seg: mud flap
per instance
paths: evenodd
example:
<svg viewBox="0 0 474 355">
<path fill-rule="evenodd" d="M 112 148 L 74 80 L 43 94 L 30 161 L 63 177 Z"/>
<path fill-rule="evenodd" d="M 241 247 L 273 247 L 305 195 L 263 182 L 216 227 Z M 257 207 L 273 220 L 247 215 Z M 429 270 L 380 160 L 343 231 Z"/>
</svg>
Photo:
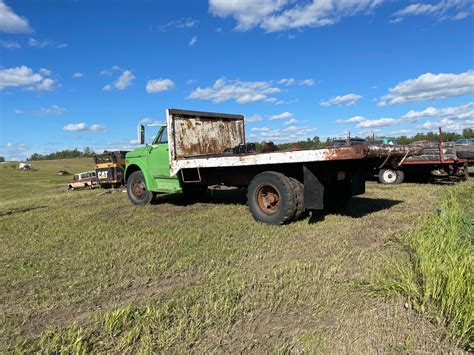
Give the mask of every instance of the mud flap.
<svg viewBox="0 0 474 355">
<path fill-rule="evenodd" d="M 318 210 L 322 210 L 324 207 L 324 185 L 320 181 L 316 175 L 305 165 L 303 166 L 304 180 L 304 205 L 305 209 Z"/>
<path fill-rule="evenodd" d="M 351 182 L 351 196 L 355 196 L 360 195 L 365 193 L 365 182 L 366 180 L 364 170 L 360 169 L 353 172 Z"/>
</svg>

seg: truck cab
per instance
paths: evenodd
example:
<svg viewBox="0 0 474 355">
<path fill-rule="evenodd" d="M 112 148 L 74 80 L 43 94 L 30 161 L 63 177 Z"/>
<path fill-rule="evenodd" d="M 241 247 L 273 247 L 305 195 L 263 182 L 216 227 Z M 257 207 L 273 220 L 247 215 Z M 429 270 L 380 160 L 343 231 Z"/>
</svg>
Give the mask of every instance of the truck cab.
<svg viewBox="0 0 474 355">
<path fill-rule="evenodd" d="M 134 175 L 133 191 L 139 199 L 135 200 L 138 202 L 142 199 L 146 202 L 157 193 L 173 193 L 181 191 L 181 185 L 179 179 L 175 176 L 170 176 L 170 162 L 167 125 L 163 123 L 150 144 L 145 144 L 145 125 L 140 125 L 138 129 L 139 131 L 139 142 L 143 145 L 126 154 L 125 161 L 126 164 L 125 177 L 126 182 Z M 152 197 L 147 192 L 151 192 Z"/>
</svg>

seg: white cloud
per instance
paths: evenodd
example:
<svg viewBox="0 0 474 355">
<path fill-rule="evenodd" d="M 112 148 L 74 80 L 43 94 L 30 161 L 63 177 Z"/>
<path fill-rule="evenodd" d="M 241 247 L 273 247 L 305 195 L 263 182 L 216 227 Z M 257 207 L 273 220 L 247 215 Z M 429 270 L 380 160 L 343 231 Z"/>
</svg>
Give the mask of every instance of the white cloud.
<svg viewBox="0 0 474 355">
<path fill-rule="evenodd" d="M 439 20 L 461 20 L 473 14 L 474 8 L 471 1 L 461 0 L 443 0 L 433 4 L 429 3 L 413 3 L 398 11 L 391 15 L 395 18 L 390 22 L 399 23 L 409 16 L 431 16 Z"/>
<path fill-rule="evenodd" d="M 51 79 L 47 78 L 43 80 L 40 83 L 36 84 L 34 88 L 31 88 L 31 90 L 44 91 L 51 91 L 55 89 L 55 81 Z"/>
<path fill-rule="evenodd" d="M 282 113 L 270 116 L 270 120 L 288 119 L 289 118 L 293 117 L 293 114 L 290 112 L 284 112 Z"/>
<path fill-rule="evenodd" d="M 344 17 L 353 16 L 359 13 L 368 13 L 383 1 L 381 0 L 349 1 L 343 0 L 323 1 L 319 0 L 305 1 L 273 0 L 243 0 L 239 1 L 221 0 L 209 0 L 209 9 L 212 14 L 221 17 L 233 17 L 237 22 L 236 30 L 244 31 L 259 27 L 268 32 L 273 32 L 291 29 L 297 29 L 305 27 L 318 27 L 332 25 L 338 22 Z"/>
<path fill-rule="evenodd" d="M 132 82 L 135 78 L 131 71 L 127 70 L 122 73 L 114 84 L 114 87 L 120 90 L 122 90 L 131 85 Z"/>
<path fill-rule="evenodd" d="M 382 106 L 422 101 L 428 101 L 442 99 L 474 93 L 474 71 L 470 70 L 461 74 L 443 73 L 438 74 L 426 73 L 421 75 L 415 79 L 410 79 L 399 83 L 394 87 L 389 89 L 389 93 L 379 99 L 378 105 Z"/>
<path fill-rule="evenodd" d="M 434 107 L 429 107 L 421 111 L 417 111 L 411 110 L 400 118 L 404 120 L 410 121 L 411 120 L 416 120 L 423 117 L 441 117 L 457 119 L 463 119 L 474 118 L 474 102 L 471 102 L 464 105 L 455 107 L 448 107 L 439 109 Z"/>
<path fill-rule="evenodd" d="M 34 73 L 32 69 L 28 67 L 24 66 L 19 67 L 4 69 L 0 69 L 0 90 L 9 87 L 16 87 L 23 86 L 30 90 L 45 91 L 50 91 L 55 88 L 55 84 L 54 80 L 45 77 L 40 73 Z M 48 69 L 42 69 L 43 72 Z"/>
<path fill-rule="evenodd" d="M 285 78 L 280 80 L 279 79 L 278 83 L 284 85 L 288 86 L 293 85 L 297 82 L 296 81 L 294 78 Z"/>
<path fill-rule="evenodd" d="M 315 84 L 315 80 L 313 79 L 295 80 L 297 79 L 291 78 L 285 78 L 279 80 L 278 83 L 279 84 L 287 86 L 297 85 L 302 86 L 312 86 Z"/>
<path fill-rule="evenodd" d="M 324 106 L 328 107 L 334 105 L 341 105 L 352 106 L 356 104 L 362 97 L 362 96 L 352 93 L 340 96 L 339 95 L 331 98 L 327 100 L 321 100 L 321 105 Z"/>
<path fill-rule="evenodd" d="M 403 136 L 407 135 L 411 133 L 411 130 L 409 129 L 400 129 L 398 130 L 392 131 L 387 135 L 392 136 Z"/>
<path fill-rule="evenodd" d="M 228 80 L 224 78 L 220 78 L 210 87 L 203 88 L 199 87 L 192 92 L 188 97 L 188 99 L 210 100 L 216 103 L 224 102 L 230 100 L 234 100 L 238 103 L 242 104 L 255 102 L 259 101 L 276 102 L 276 98 L 269 97 L 269 95 L 279 93 L 281 89 L 272 85 L 272 82 L 265 81 L 257 82 L 246 82 L 238 80 Z"/>
<path fill-rule="evenodd" d="M 388 126 L 394 125 L 400 122 L 399 121 L 399 120 L 392 118 L 381 118 L 377 119 L 372 119 L 374 120 L 367 119 L 358 123 L 356 126 L 359 128 L 370 128 Z"/>
<path fill-rule="evenodd" d="M 182 18 L 180 19 L 171 21 L 166 24 L 159 27 L 160 32 L 165 32 L 169 30 L 171 28 L 186 29 L 193 28 L 197 27 L 199 25 L 200 21 L 195 19 L 189 18 Z"/>
<path fill-rule="evenodd" d="M 266 127 L 255 127 L 251 128 L 251 131 L 254 132 L 266 132 L 270 131 L 270 129 Z"/>
<path fill-rule="evenodd" d="M 39 73 L 45 76 L 50 76 L 52 74 L 51 70 L 45 68 L 41 68 L 39 71 Z"/>
<path fill-rule="evenodd" d="M 263 120 L 262 116 L 258 114 L 254 114 L 256 115 L 250 116 L 245 118 L 245 121 L 251 123 L 255 123 L 259 122 Z"/>
<path fill-rule="evenodd" d="M 339 124 L 345 124 L 358 123 L 366 120 L 366 118 L 362 116 L 354 116 L 346 120 L 337 120 L 336 123 Z"/>
<path fill-rule="evenodd" d="M 108 84 L 103 87 L 103 91 L 111 91 L 115 89 L 119 90 L 123 90 L 131 85 L 135 77 L 131 71 L 129 70 L 122 70 L 121 68 L 117 67 L 113 67 L 108 71 L 102 71 L 101 74 L 111 75 L 115 72 L 118 71 L 123 71 L 114 83 Z"/>
<path fill-rule="evenodd" d="M 140 120 L 139 123 L 152 126 L 155 125 L 160 125 L 164 123 L 157 120 L 150 118 L 144 118 Z"/>
<path fill-rule="evenodd" d="M 67 109 L 63 107 L 57 105 L 53 105 L 49 108 L 46 108 L 42 107 L 39 112 L 38 114 L 43 116 L 48 115 L 53 115 L 57 116 L 65 114 L 67 111 Z"/>
<path fill-rule="evenodd" d="M 304 79 L 299 82 L 299 85 L 308 86 L 313 86 L 315 84 L 315 80 L 313 79 Z"/>
<path fill-rule="evenodd" d="M 68 45 L 65 43 L 58 42 L 47 40 L 41 41 L 33 38 L 29 38 L 28 43 L 29 46 L 37 48 L 53 47 L 58 48 L 66 48 Z"/>
<path fill-rule="evenodd" d="M 72 74 L 72 78 L 82 78 L 84 75 L 80 72 L 76 72 Z"/>
<path fill-rule="evenodd" d="M 63 127 L 63 130 L 67 132 L 87 131 L 96 132 L 105 132 L 107 128 L 103 125 L 95 124 L 90 125 L 90 126 L 84 123 L 71 123 Z"/>
<path fill-rule="evenodd" d="M 191 39 L 189 43 L 189 47 L 190 45 L 191 47 L 195 45 L 197 43 L 198 39 L 196 35 L 194 35 Z"/>
<path fill-rule="evenodd" d="M 0 0 L 0 32 L 13 33 L 28 33 L 32 32 L 27 19 L 23 17 L 21 17 L 14 13 L 12 9 L 5 4 L 3 0 Z"/>
<path fill-rule="evenodd" d="M 18 161 L 26 160 L 26 159 L 28 155 L 28 151 L 29 147 L 26 144 L 18 142 L 9 142 L 2 146 L 0 148 L 0 155 L 4 156 L 7 160 Z"/>
<path fill-rule="evenodd" d="M 118 66 L 112 66 L 111 68 L 102 70 L 100 73 L 100 75 L 104 75 L 111 76 L 116 72 L 123 72 L 124 70 L 124 69 Z"/>
<path fill-rule="evenodd" d="M 149 93 L 157 93 L 169 90 L 175 88 L 175 85 L 173 81 L 169 79 L 163 79 L 159 79 L 149 80 L 147 83 L 146 87 L 146 91 Z"/>
<path fill-rule="evenodd" d="M 291 119 L 285 122 L 284 121 L 284 125 L 292 125 L 300 122 L 299 121 L 299 120 L 292 118 Z"/>
<path fill-rule="evenodd" d="M 386 118 L 368 119 L 362 116 L 355 116 L 349 119 L 335 121 L 339 124 L 356 124 L 356 127 L 361 128 L 367 128 L 382 127 L 406 124 L 424 117 L 440 118 L 438 121 L 427 121 L 422 125 L 417 127 L 421 129 L 433 129 L 436 127 L 442 126 L 445 130 L 453 130 L 458 131 L 464 128 L 473 127 L 474 117 L 474 101 L 460 106 L 440 108 L 429 107 L 421 111 L 417 111 L 411 110 L 397 119 L 393 118 Z"/>
<path fill-rule="evenodd" d="M 446 118 L 438 121 L 427 121 L 421 125 L 417 126 L 417 128 L 429 131 L 437 131 L 439 126 L 445 131 L 455 131 L 459 132 L 466 128 L 470 128 L 474 127 L 474 121 L 473 119 L 460 122 L 456 121 Z"/>
<path fill-rule="evenodd" d="M 17 115 L 21 115 L 25 113 L 25 111 L 21 109 L 14 109 L 14 113 Z"/>
<path fill-rule="evenodd" d="M 5 48 L 10 49 L 17 49 L 21 48 L 21 44 L 16 41 L 1 41 L 1 45 Z"/>
</svg>

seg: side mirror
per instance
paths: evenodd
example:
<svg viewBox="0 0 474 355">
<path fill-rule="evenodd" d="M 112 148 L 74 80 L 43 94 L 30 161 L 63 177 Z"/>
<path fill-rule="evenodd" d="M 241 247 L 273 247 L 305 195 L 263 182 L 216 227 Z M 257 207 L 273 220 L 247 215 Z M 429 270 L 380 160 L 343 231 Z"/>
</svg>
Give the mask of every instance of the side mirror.
<svg viewBox="0 0 474 355">
<path fill-rule="evenodd" d="M 140 124 L 137 131 L 138 139 L 139 144 L 143 145 L 145 142 L 145 128 L 144 124 Z"/>
</svg>

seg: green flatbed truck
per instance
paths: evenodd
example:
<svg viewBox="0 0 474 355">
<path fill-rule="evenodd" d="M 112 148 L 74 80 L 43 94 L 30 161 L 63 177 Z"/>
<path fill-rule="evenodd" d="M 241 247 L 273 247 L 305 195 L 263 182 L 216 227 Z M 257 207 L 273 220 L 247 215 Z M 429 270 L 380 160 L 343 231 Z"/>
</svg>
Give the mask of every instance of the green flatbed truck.
<svg viewBox="0 0 474 355">
<path fill-rule="evenodd" d="M 242 115 L 168 109 L 166 113 L 166 123 L 161 126 L 152 143 L 140 146 L 126 155 L 125 179 L 129 198 L 132 203 L 139 205 L 151 203 L 157 193 L 174 193 L 195 194 L 206 190 L 209 185 L 221 185 L 247 188 L 247 202 L 250 212 L 257 221 L 272 224 L 285 224 L 297 219 L 304 214 L 305 210 L 319 210 L 341 206 L 348 202 L 351 197 L 365 192 L 365 177 L 368 171 L 387 159 L 399 159 L 412 153 L 408 147 L 396 146 L 357 145 L 344 147 L 306 150 L 282 150 L 265 153 L 258 153 L 253 150 L 254 145 L 246 143 L 244 120 Z M 145 144 L 145 125 L 139 125 L 138 131 L 140 144 Z"/>
</svg>

